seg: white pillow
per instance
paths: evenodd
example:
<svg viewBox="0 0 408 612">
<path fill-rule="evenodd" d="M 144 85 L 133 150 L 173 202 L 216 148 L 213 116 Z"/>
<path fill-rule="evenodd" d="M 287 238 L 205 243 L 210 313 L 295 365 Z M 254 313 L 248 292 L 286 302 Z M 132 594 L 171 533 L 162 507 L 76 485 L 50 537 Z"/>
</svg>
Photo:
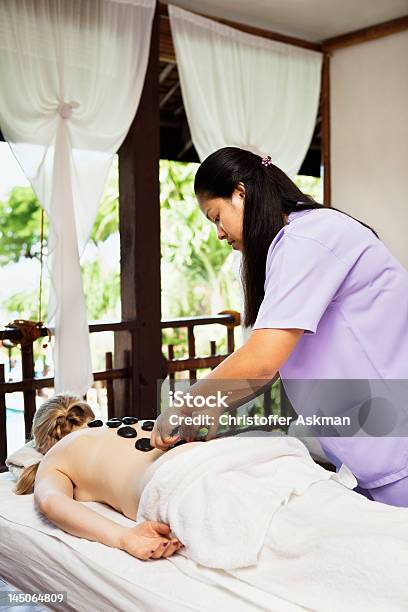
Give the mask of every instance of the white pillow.
<svg viewBox="0 0 408 612">
<path fill-rule="evenodd" d="M 38 463 L 43 459 L 44 455 L 37 450 L 34 445 L 34 440 L 31 440 L 22 447 L 7 457 L 6 461 L 6 465 L 13 477 L 17 480 L 25 468 Z"/>
</svg>

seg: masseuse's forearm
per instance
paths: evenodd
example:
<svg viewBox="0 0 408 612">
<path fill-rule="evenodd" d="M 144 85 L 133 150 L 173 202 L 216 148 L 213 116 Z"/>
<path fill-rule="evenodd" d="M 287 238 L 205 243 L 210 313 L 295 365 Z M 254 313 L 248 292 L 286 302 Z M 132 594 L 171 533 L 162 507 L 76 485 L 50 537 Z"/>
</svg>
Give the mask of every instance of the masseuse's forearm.
<svg viewBox="0 0 408 612">
<path fill-rule="evenodd" d="M 278 377 L 278 370 L 285 362 L 303 333 L 303 330 L 291 329 L 263 329 L 253 331 L 245 344 L 230 355 L 210 373 L 187 390 L 192 397 L 198 395 L 205 396 L 212 395 L 219 390 L 228 392 L 228 404 L 233 407 L 246 402 L 261 392 L 264 386 Z M 181 411 L 187 414 L 193 412 L 185 406 Z"/>
<path fill-rule="evenodd" d="M 273 378 L 277 374 L 277 369 L 271 364 L 266 367 L 262 360 L 254 354 L 250 347 L 245 344 L 235 351 L 225 359 L 213 370 L 204 378 L 209 380 L 214 379 L 234 380 L 251 379 L 264 379 L 264 382 Z"/>
<path fill-rule="evenodd" d="M 277 373 L 279 369 L 286 361 L 304 332 L 300 329 L 271 329 L 254 330 L 243 346 L 238 349 L 227 358 L 209 374 L 207 378 L 230 379 L 260 379 L 271 380 Z"/>
<path fill-rule="evenodd" d="M 280 368 L 286 361 L 304 332 L 304 329 L 287 329 L 265 328 L 253 331 L 245 344 L 229 356 L 208 375 L 193 385 L 180 396 L 171 395 L 168 408 L 159 416 L 152 434 L 151 443 L 158 448 L 165 449 L 174 444 L 183 435 L 186 440 L 190 440 L 194 432 L 180 429 L 185 426 L 192 428 L 202 423 L 188 422 L 185 417 L 196 414 L 209 417 L 209 437 L 217 424 L 216 417 L 229 410 L 237 408 L 260 394 L 269 383 L 274 380 Z M 207 421 L 203 423 L 207 428 Z"/>
<path fill-rule="evenodd" d="M 126 528 L 104 517 L 76 501 L 64 495 L 58 494 L 51 494 L 40 504 L 40 508 L 50 521 L 65 531 L 75 536 L 102 543 L 113 548 L 120 548 L 120 540 Z"/>
<path fill-rule="evenodd" d="M 234 408 L 246 402 L 260 394 L 266 385 L 278 377 L 278 373 L 271 374 L 267 376 L 254 367 L 252 362 L 246 351 L 239 350 L 231 355 L 209 374 L 189 388 L 188 392 L 192 398 L 197 396 L 204 397 L 214 396 L 219 391 L 223 397 L 227 394 L 227 400 L 229 408 Z M 185 406 L 181 409 L 184 414 L 189 414 L 194 411 Z M 194 405 L 194 400 L 191 398 L 190 403 Z"/>
</svg>

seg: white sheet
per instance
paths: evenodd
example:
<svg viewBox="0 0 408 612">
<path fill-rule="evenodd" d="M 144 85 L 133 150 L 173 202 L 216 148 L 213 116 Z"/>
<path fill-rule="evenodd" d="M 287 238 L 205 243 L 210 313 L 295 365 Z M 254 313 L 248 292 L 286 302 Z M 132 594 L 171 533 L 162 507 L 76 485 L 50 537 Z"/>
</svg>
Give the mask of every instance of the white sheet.
<svg viewBox="0 0 408 612">
<path fill-rule="evenodd" d="M 250 438 L 240 435 L 227 438 L 221 438 L 196 446 L 187 454 L 180 454 L 161 465 L 145 488 L 140 501 L 137 520 L 159 521 L 169 524 L 173 532 L 184 545 L 186 556 L 201 565 L 211 568 L 230 570 L 256 565 L 270 523 L 283 504 L 289 503 L 292 497 L 304 495 L 313 483 L 324 480 L 333 479 L 352 489 L 358 485 L 356 479 L 345 465 L 338 474 L 324 469 L 314 462 L 304 444 L 295 438 L 287 436 Z"/>
<path fill-rule="evenodd" d="M 183 570 L 192 578 L 207 578 L 221 586 L 229 587 L 232 576 L 242 583 L 258 587 L 256 593 L 261 594 L 273 594 L 297 609 L 320 612 L 406 612 L 408 608 L 408 590 L 406 577 L 408 570 L 408 546 L 406 535 L 408 519 L 408 511 L 374 502 L 331 481 L 315 483 L 305 496 L 294 499 L 285 508 L 285 512 L 277 513 L 273 528 L 268 533 L 257 568 L 248 568 L 227 572 L 205 568 L 179 557 L 172 562 L 177 566 L 183 562 Z M 350 515 L 347 510 L 352 495 L 358 519 L 350 522 Z M 287 609 L 279 604 L 269 611 L 280 612 Z M 337 513 L 344 516 L 338 523 L 333 517 Z M 340 556 L 335 554 L 339 549 L 343 551 Z M 354 539 L 355 546 L 349 546 Z"/>
<path fill-rule="evenodd" d="M 138 518 L 167 521 L 176 535 L 185 545 L 185 552 L 190 559 L 191 577 L 206 568 L 224 568 L 216 575 L 221 582 L 228 576 L 257 588 L 260 593 L 276 595 L 289 602 L 315 610 L 342 612 L 346 610 L 371 611 L 408 611 L 408 509 L 394 507 L 371 501 L 351 490 L 356 484 L 356 479 L 344 465 L 343 478 L 316 465 L 301 441 L 287 437 L 245 440 L 238 437 L 216 440 L 197 446 L 188 454 L 181 454 L 160 466 L 144 490 L 139 508 Z M 205 575 L 214 576 L 214 569 Z"/>
<path fill-rule="evenodd" d="M 70 536 L 42 519 L 34 509 L 32 496 L 17 496 L 12 493 L 14 482 L 9 474 L 0 474 L 0 576 L 20 590 L 67 590 L 68 602 L 63 611 L 88 612 L 94 608 L 101 612 L 182 612 L 186 611 L 213 612 L 250 612 L 261 611 L 297 612 L 303 608 L 261 591 L 222 572 L 207 573 L 204 569 L 194 567 L 192 572 L 189 560 L 182 557 L 143 563 L 121 551 L 108 548 L 100 544 Z M 91 503 L 92 508 L 118 522 L 130 525 L 129 520 L 102 504 Z"/>
<path fill-rule="evenodd" d="M 142 562 L 120 551 L 70 536 L 42 519 L 34 510 L 32 496 L 17 497 L 11 493 L 12 483 L 3 475 L 0 479 L 0 576 L 22 589 L 68 590 L 69 604 L 64 610 L 114 612 L 183 612 L 187 610 L 206 612 L 250 612 L 261 610 L 272 612 L 291 612 L 308 609 L 318 612 L 343 612 L 347 610 L 362 612 L 405 612 L 408 608 L 408 509 L 397 508 L 370 501 L 331 479 L 312 484 L 304 494 L 290 497 L 289 502 L 275 512 L 256 566 L 227 571 L 206 568 L 180 555 L 176 555 L 168 560 Z M 123 524 L 133 523 L 107 507 L 93 503 L 92 508 Z"/>
</svg>

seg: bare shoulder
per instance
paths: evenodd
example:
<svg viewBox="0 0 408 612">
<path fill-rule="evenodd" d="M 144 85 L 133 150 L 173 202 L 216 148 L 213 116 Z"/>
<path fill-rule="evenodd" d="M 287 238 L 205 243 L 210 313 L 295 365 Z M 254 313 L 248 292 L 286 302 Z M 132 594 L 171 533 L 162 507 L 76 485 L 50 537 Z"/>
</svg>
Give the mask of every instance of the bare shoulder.
<svg viewBox="0 0 408 612">
<path fill-rule="evenodd" d="M 94 435 L 102 432 L 86 428 L 82 428 L 65 436 L 54 445 L 46 454 L 40 465 L 39 472 L 43 473 L 47 470 L 52 469 L 56 469 L 69 475 L 68 473 L 73 464 L 73 460 L 77 454 L 80 448 L 86 447 L 88 448 L 92 446 L 96 436 Z"/>
</svg>

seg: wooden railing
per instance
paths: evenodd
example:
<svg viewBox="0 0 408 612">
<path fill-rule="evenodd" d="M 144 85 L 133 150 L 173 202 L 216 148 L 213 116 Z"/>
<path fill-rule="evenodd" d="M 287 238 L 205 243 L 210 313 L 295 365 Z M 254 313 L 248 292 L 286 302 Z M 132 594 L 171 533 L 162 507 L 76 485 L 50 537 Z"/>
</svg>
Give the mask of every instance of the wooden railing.
<svg viewBox="0 0 408 612">
<path fill-rule="evenodd" d="M 240 324 L 240 316 L 238 312 L 232 311 L 225 311 L 214 316 L 207 316 L 162 320 L 161 325 L 162 330 L 168 328 L 187 328 L 188 358 L 174 358 L 174 345 L 168 345 L 168 356 L 166 360 L 167 371 L 171 384 L 175 382 L 176 373 L 188 371 L 190 380 L 197 379 L 197 371 L 203 369 L 214 368 L 233 352 L 235 347 L 234 329 Z M 24 400 L 24 412 L 25 434 L 26 439 L 30 438 L 33 417 L 36 409 L 36 392 L 40 389 L 54 387 L 54 378 L 35 378 L 33 340 L 27 337 L 18 329 L 5 328 L 0 330 L 0 341 L 7 340 L 19 346 L 21 351 L 22 377 L 21 381 L 5 382 L 5 365 L 0 363 L 0 468 L 4 463 L 7 453 L 6 414 L 6 395 L 10 393 L 22 392 Z M 210 341 L 210 356 L 196 356 L 195 326 L 221 324 L 227 328 L 227 354 L 217 354 L 216 341 Z M 132 380 L 131 366 L 124 368 L 113 368 L 113 355 L 109 351 L 105 355 L 105 370 L 94 372 L 94 381 L 105 381 L 107 394 L 108 417 L 115 416 L 115 403 L 113 381 L 120 379 Z M 137 321 L 122 321 L 124 322 L 91 324 L 89 328 L 90 333 L 94 333 L 110 331 L 115 332 L 127 331 L 133 335 L 137 325 Z M 45 337 L 53 331 L 41 326 L 38 330 L 38 337 Z"/>
<path fill-rule="evenodd" d="M 197 369 L 214 368 L 218 365 L 230 354 L 234 351 L 235 343 L 234 328 L 240 324 L 240 314 L 235 311 L 224 311 L 215 316 L 210 317 L 200 316 L 202 317 L 181 318 L 174 320 L 162 320 L 161 325 L 162 329 L 169 328 L 187 328 L 188 358 L 174 359 L 174 345 L 168 345 L 168 349 L 167 370 L 169 375 L 170 381 L 174 381 L 176 372 L 188 371 L 190 380 L 197 379 Z M 210 341 L 210 356 L 202 357 L 196 357 L 195 333 L 194 335 L 194 327 L 218 323 L 227 326 L 227 354 L 216 354 L 216 341 Z"/>
</svg>

